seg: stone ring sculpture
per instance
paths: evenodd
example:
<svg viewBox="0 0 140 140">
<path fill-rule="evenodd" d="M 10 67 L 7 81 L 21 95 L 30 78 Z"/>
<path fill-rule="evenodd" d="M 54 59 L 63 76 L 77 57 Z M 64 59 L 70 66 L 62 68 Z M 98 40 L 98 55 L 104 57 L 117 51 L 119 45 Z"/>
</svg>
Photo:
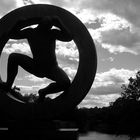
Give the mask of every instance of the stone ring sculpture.
<svg viewBox="0 0 140 140">
<path fill-rule="evenodd" d="M 91 87 L 95 77 L 97 65 L 97 59 L 95 46 L 93 40 L 88 31 L 82 22 L 75 16 L 66 10 L 62 8 L 56 6 L 43 4 L 37 4 L 35 5 L 31 5 L 22 7 L 14 10 L 3 17 L 1 18 L 0 23 L 0 53 L 2 53 L 2 51 L 5 45 L 9 38 L 8 39 L 7 33 L 11 30 L 15 23 L 16 22 L 22 17 L 27 20 L 24 23 L 19 25 L 23 28 L 27 26 L 32 25 L 37 23 L 37 19 L 38 17 L 49 16 L 58 16 L 63 22 L 70 30 L 73 35 L 73 40 L 75 43 L 78 49 L 79 53 L 79 64 L 76 76 L 75 76 L 69 89 L 67 92 L 67 94 L 63 94 L 57 97 L 50 102 L 39 105 L 27 103 L 17 102 L 7 96 L 5 93 L 0 95 L 0 108 L 3 107 L 9 114 L 17 117 L 17 118 L 21 117 L 25 117 L 30 114 L 35 116 L 40 115 L 47 116 L 48 118 L 52 118 L 55 116 L 59 116 L 66 112 L 74 108 L 84 99 Z"/>
</svg>

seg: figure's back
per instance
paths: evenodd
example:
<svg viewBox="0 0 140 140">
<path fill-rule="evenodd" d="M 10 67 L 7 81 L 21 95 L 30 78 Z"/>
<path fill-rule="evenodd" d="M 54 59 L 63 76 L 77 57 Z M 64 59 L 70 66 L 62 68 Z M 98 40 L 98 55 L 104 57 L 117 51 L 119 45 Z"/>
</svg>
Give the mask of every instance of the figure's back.
<svg viewBox="0 0 140 140">
<path fill-rule="evenodd" d="M 33 56 L 33 58 L 38 60 L 39 61 L 56 61 L 55 50 L 55 43 L 56 41 L 55 36 L 54 36 L 52 31 L 51 30 L 47 31 L 43 30 L 45 31 L 41 31 L 36 28 L 35 28 L 27 39 L 29 43 Z"/>
</svg>

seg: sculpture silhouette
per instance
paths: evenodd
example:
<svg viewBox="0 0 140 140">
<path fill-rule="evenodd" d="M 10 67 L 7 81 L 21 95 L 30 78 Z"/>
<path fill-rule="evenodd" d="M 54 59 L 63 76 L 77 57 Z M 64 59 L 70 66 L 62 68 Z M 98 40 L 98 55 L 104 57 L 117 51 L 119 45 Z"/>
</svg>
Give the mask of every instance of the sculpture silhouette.
<svg viewBox="0 0 140 140">
<path fill-rule="evenodd" d="M 7 89 L 10 89 L 17 74 L 18 70 L 18 66 L 20 66 L 24 69 L 30 73 L 42 78 L 45 77 L 55 81 L 48 86 L 43 89 L 39 89 L 39 101 L 43 101 L 43 98 L 44 100 L 46 94 L 50 94 L 55 93 L 66 90 L 70 85 L 70 81 L 66 73 L 58 66 L 55 53 L 55 43 L 56 39 L 62 41 L 71 41 L 72 37 L 69 31 L 58 17 L 51 17 L 47 16 L 40 19 L 38 26 L 34 28 L 19 29 L 17 25 L 21 22 L 22 22 L 22 20 L 17 22 L 9 34 L 9 38 L 14 39 L 27 39 L 30 46 L 33 57 L 33 58 L 30 57 L 26 55 L 15 53 L 10 54 L 8 61 L 8 66 L 7 81 L 6 83 Z M 53 26 L 55 26 L 59 28 L 60 29 L 52 29 Z"/>
<path fill-rule="evenodd" d="M 97 63 L 97 59 L 95 46 L 92 38 L 86 28 L 79 19 L 69 12 L 59 7 L 50 5 L 42 4 L 35 5 L 31 5 L 19 8 L 9 13 L 3 17 L 0 21 L 0 54 L 4 46 L 12 34 L 13 27 L 21 29 L 34 24 L 38 24 L 39 19 L 43 19 L 41 18 L 46 16 L 51 17 L 57 16 L 67 28 L 67 29 L 63 26 L 66 32 L 65 32 L 68 36 L 67 41 L 73 39 L 78 49 L 79 53 L 79 60 L 80 58 L 78 69 L 75 77 L 71 84 L 70 84 L 67 76 L 61 76 L 61 82 L 63 78 L 63 84 L 70 85 L 70 87 L 66 90 L 59 96 L 49 102 L 43 102 L 43 104 L 39 104 L 21 103 L 15 101 L 5 94 L 4 93 L 0 94 L 0 108 L 2 108 L 10 114 L 16 118 L 28 118 L 32 113 L 34 117 L 41 116 L 44 118 L 54 118 L 61 117 L 65 113 L 70 110 L 76 107 L 84 98 L 87 94 L 92 85 L 96 73 Z M 44 76 L 44 72 L 48 72 L 46 73 L 49 74 L 48 70 L 50 70 L 50 66 L 38 63 L 38 65 L 43 66 L 43 72 L 41 71 L 42 75 L 38 75 L 40 71 L 35 74 L 41 77 Z M 40 56 L 39 51 L 44 52 L 39 48 L 44 47 L 36 44 L 36 49 L 39 49 L 36 56 Z M 57 19 L 57 25 L 56 25 L 59 29 L 57 32 L 61 32 L 63 27 L 59 27 Z M 52 56 L 54 64 L 57 64 L 56 59 Z M 13 61 L 15 58 L 15 53 L 13 57 L 11 54 L 12 59 L 8 59 Z M 19 23 L 18 22 L 22 18 L 26 20 Z M 44 36 L 42 33 L 39 37 L 41 36 L 42 38 L 37 40 L 40 41 Z M 53 61 L 45 60 L 49 63 Z M 38 26 L 34 31 L 41 27 Z M 44 54 L 48 59 L 47 53 Z M 46 36 L 49 38 L 53 35 Z M 70 30 L 71 34 L 68 33 L 70 32 L 66 29 Z M 17 27 L 14 27 L 16 23 Z M 44 59 L 40 61 L 44 62 Z M 70 37 L 72 33 L 72 38 Z M 55 31 L 56 33 L 56 28 L 54 31 Z M 57 39 L 56 37 L 53 39 Z M 49 75 L 45 75 L 47 77 Z M 40 91 L 40 93 L 42 92 L 44 91 Z M 56 17 L 55 20 L 56 22 Z"/>
</svg>

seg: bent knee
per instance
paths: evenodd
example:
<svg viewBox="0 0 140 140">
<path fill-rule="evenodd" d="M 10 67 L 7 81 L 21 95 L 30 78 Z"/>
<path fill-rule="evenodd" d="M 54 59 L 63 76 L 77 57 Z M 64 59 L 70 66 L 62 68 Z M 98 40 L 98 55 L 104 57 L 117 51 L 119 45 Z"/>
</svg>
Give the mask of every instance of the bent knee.
<svg viewBox="0 0 140 140">
<path fill-rule="evenodd" d="M 15 53 L 11 53 L 9 56 L 10 59 L 12 59 L 16 57 L 18 55 Z"/>
<path fill-rule="evenodd" d="M 59 83 L 64 90 L 70 87 L 71 83 L 72 82 L 68 79 L 63 81 L 62 81 Z"/>
<path fill-rule="evenodd" d="M 18 60 L 19 62 L 19 58 L 17 53 L 11 53 L 9 56 L 8 61 L 16 63 Z"/>
<path fill-rule="evenodd" d="M 66 87 L 69 87 L 71 83 L 71 81 L 69 79 L 65 81 L 64 84 Z"/>
<path fill-rule="evenodd" d="M 21 58 L 22 54 L 15 53 L 11 53 L 9 56 L 9 59 L 13 60 L 17 60 Z"/>
</svg>

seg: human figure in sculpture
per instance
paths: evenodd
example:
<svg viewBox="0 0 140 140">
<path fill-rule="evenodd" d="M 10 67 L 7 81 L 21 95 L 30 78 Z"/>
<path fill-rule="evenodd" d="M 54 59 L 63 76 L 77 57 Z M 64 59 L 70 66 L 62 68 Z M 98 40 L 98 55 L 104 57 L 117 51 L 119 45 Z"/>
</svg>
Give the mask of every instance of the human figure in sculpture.
<svg viewBox="0 0 140 140">
<path fill-rule="evenodd" d="M 72 40 L 72 36 L 69 31 L 63 23 L 58 17 L 54 17 L 44 16 L 39 22 L 37 27 L 33 28 L 29 27 L 24 29 L 20 29 L 19 30 L 18 23 L 14 26 L 9 35 L 10 40 L 11 39 L 27 39 L 28 42 L 32 52 L 33 58 L 23 54 L 15 53 L 10 54 L 8 60 L 7 76 L 7 80 L 5 84 L 6 89 L 11 89 L 12 86 L 18 71 L 18 66 L 20 66 L 24 69 L 30 73 L 35 75 L 36 76 L 41 78 L 45 77 L 54 81 L 48 86 L 44 88 L 39 90 L 39 96 L 38 101 L 43 101 L 46 95 L 49 94 L 58 93 L 56 92 L 64 91 L 68 89 L 70 85 L 70 80 L 67 75 L 58 65 L 55 52 L 56 42 L 56 40 L 65 41 L 70 41 Z M 56 28 L 52 28 L 53 26 L 58 27 Z"/>
</svg>

